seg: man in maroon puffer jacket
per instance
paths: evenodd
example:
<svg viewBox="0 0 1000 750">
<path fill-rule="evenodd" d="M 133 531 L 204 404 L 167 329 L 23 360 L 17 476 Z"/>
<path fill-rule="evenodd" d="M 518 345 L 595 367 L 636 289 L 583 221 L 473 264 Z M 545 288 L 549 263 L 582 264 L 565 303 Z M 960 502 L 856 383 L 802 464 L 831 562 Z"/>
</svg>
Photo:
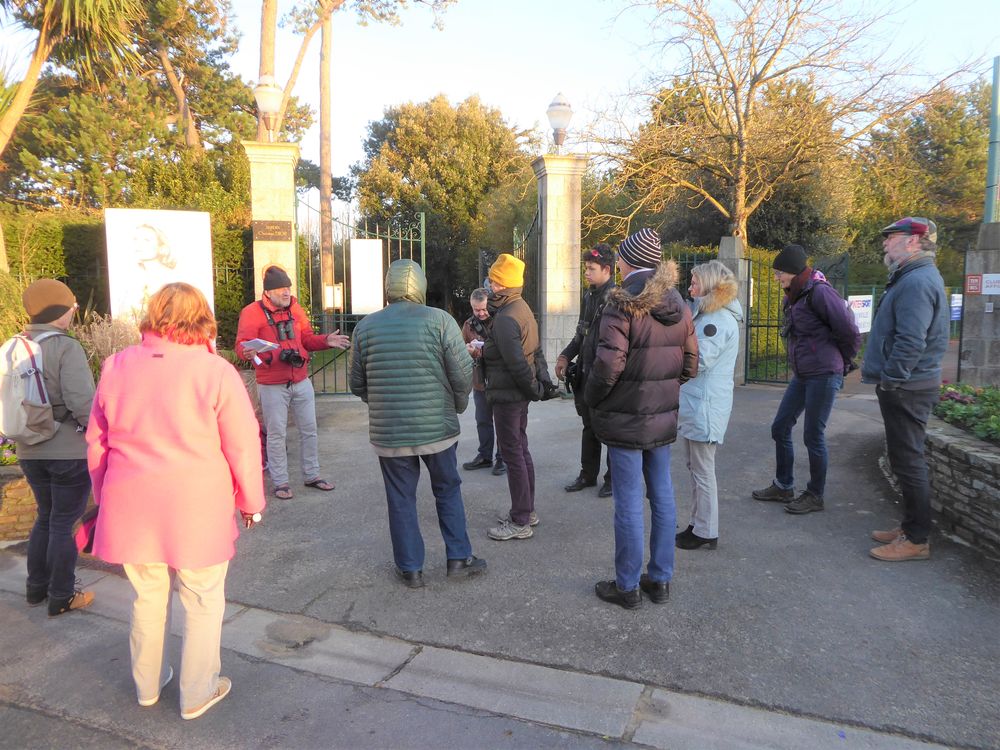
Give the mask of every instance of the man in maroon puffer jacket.
<svg viewBox="0 0 1000 750">
<path fill-rule="evenodd" d="M 655 604 L 667 601 L 674 563 L 675 499 L 670 473 L 670 444 L 676 440 L 680 385 L 697 375 L 698 347 L 690 309 L 675 288 L 678 278 L 677 264 L 672 261 L 663 262 L 659 237 L 653 230 L 644 229 L 626 238 L 618 248 L 618 268 L 622 277 L 621 286 L 612 291 L 601 318 L 597 352 L 584 392 L 596 436 L 609 448 L 615 512 L 615 580 L 597 582 L 594 592 L 603 600 L 629 609 L 641 606 L 641 589 Z M 646 574 L 641 574 L 645 544 L 644 497 L 648 497 L 651 506 L 650 557 Z"/>
</svg>

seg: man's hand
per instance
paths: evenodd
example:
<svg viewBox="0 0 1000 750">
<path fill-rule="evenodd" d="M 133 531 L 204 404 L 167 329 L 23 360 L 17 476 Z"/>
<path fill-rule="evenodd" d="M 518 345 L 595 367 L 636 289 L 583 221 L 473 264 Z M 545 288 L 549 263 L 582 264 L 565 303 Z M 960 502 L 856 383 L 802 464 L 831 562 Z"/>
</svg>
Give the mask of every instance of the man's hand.
<svg viewBox="0 0 1000 750">
<path fill-rule="evenodd" d="M 555 367 L 555 374 L 558 380 L 563 381 L 565 380 L 565 374 L 569 364 L 568 358 L 560 354 L 557 359 Z"/>
<path fill-rule="evenodd" d="M 326 337 L 326 342 L 328 346 L 332 348 L 345 349 L 350 348 L 350 338 L 346 335 L 340 334 L 340 329 L 338 329 Z"/>
</svg>

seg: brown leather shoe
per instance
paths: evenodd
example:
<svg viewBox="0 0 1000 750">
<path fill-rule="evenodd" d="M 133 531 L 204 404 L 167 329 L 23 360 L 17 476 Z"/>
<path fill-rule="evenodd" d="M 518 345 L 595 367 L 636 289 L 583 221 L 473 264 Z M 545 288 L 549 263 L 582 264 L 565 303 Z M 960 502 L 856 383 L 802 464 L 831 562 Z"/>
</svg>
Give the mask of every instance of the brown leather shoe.
<svg viewBox="0 0 1000 750">
<path fill-rule="evenodd" d="M 871 533 L 871 538 L 875 541 L 883 544 L 887 544 L 892 542 L 903 534 L 903 530 L 899 527 L 891 530 L 880 531 L 876 530 Z"/>
<path fill-rule="evenodd" d="M 925 560 L 930 558 L 929 543 L 915 544 L 907 539 L 905 535 L 901 535 L 889 543 L 870 550 L 870 556 L 878 560 L 887 561 Z"/>
<path fill-rule="evenodd" d="M 67 612 L 84 608 L 90 605 L 94 601 L 94 592 L 77 590 L 73 595 L 64 599 L 57 599 L 49 598 L 48 609 L 48 613 L 49 617 L 54 617 Z"/>
</svg>

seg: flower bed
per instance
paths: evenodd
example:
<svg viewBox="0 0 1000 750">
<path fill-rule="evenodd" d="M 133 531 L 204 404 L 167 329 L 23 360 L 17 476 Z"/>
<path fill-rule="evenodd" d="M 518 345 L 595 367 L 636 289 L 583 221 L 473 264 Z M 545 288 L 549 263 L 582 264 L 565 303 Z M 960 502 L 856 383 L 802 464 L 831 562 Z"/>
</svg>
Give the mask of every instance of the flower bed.
<svg viewBox="0 0 1000 750">
<path fill-rule="evenodd" d="M 1000 388 L 992 386 L 981 387 L 959 384 L 944 384 L 941 388 L 940 401 L 934 411 L 935 415 L 947 422 L 970 432 L 981 440 L 1000 446 Z"/>
</svg>

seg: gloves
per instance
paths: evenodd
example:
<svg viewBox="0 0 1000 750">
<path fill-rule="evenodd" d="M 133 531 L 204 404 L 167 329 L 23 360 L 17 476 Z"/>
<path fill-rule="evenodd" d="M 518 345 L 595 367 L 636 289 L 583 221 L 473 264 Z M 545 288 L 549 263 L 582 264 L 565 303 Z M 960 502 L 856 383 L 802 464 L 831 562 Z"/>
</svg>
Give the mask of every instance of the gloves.
<svg viewBox="0 0 1000 750">
<path fill-rule="evenodd" d="M 569 364 L 568 360 L 564 355 L 559 355 L 555 367 L 555 374 L 557 379 L 561 381 L 565 380 L 565 374 Z"/>
</svg>

